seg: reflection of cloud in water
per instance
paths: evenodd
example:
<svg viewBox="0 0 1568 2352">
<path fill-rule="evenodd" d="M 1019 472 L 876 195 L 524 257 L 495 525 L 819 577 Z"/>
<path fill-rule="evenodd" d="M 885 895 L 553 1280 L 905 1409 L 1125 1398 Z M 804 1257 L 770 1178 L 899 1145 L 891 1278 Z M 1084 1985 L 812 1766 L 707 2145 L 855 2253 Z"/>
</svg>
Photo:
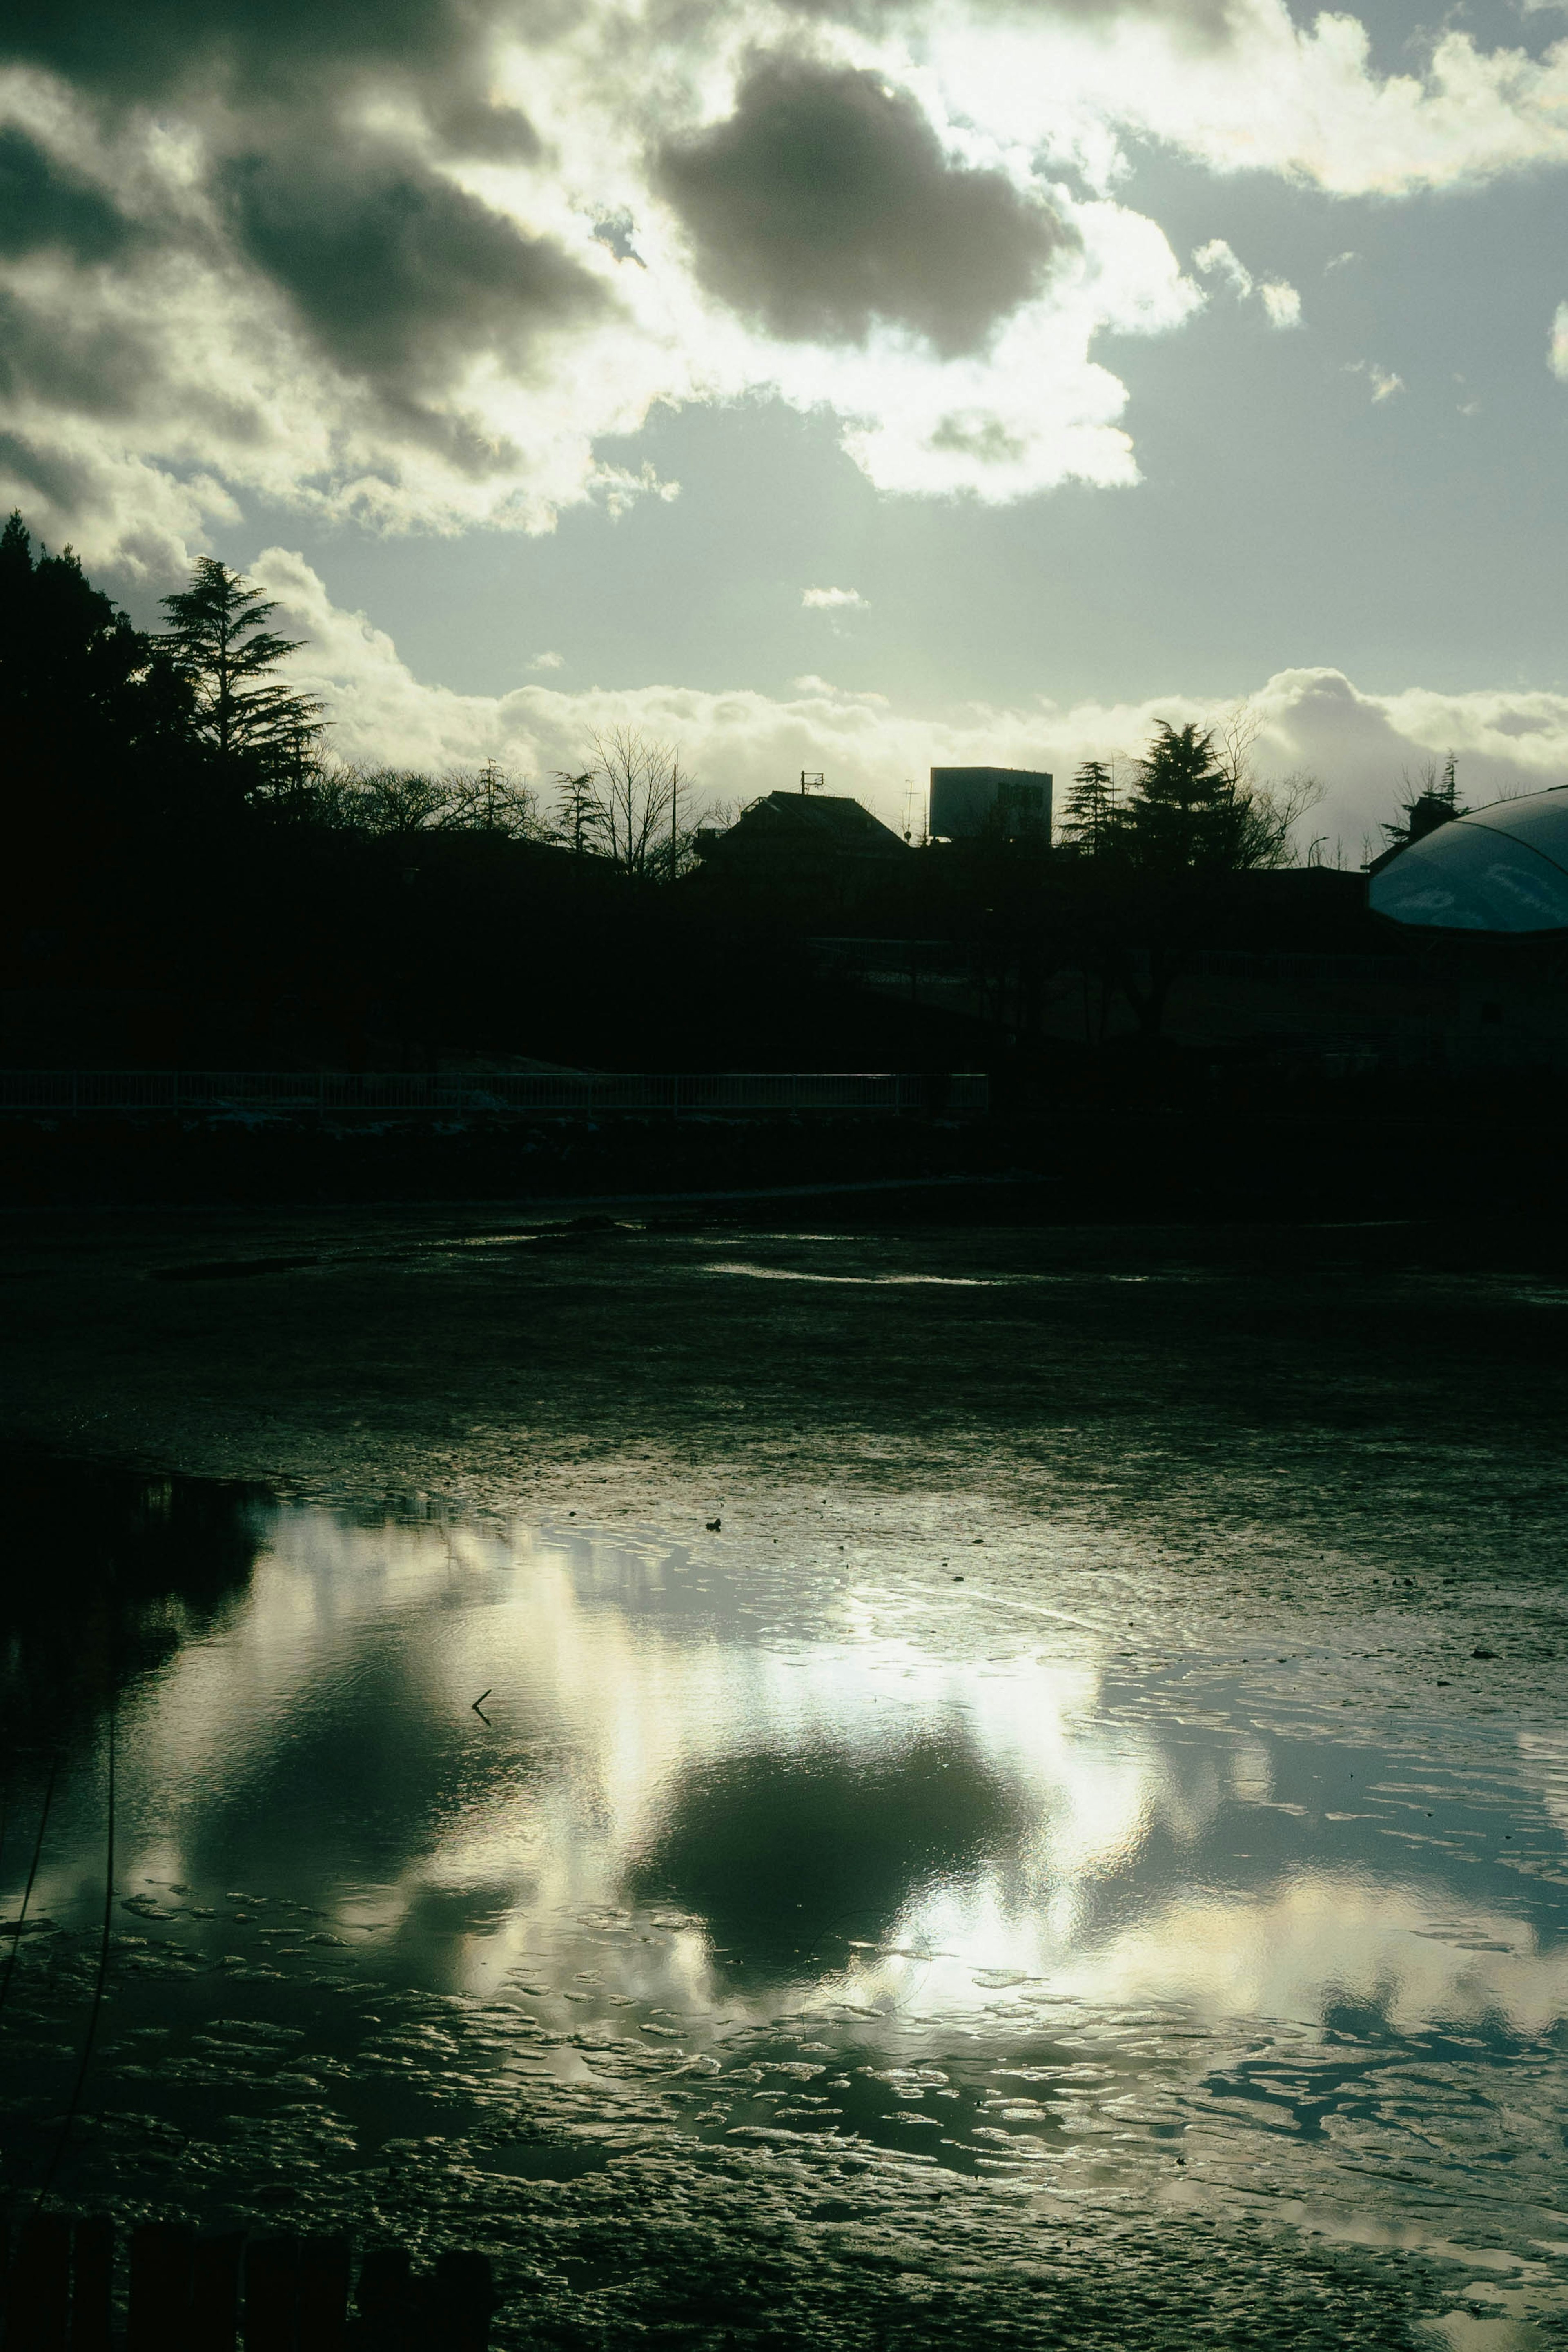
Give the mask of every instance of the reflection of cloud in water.
<svg viewBox="0 0 1568 2352">
<path fill-rule="evenodd" d="M 377 1927 L 423 1979 L 483 1993 L 529 1955 L 593 1952 L 593 1993 L 768 2012 L 784 1999 L 824 2004 L 850 1996 L 974 2012 L 994 2000 L 998 1970 L 1086 2005 L 1173 2000 L 1214 2016 L 1312 2020 L 1341 2000 L 1380 2011 L 1390 2025 L 1495 2016 L 1532 2032 L 1568 2010 L 1568 1964 L 1525 1924 L 1492 1885 L 1468 1886 L 1439 1847 L 1378 1846 L 1373 1820 L 1280 1801 L 1286 1748 L 1243 1726 L 1160 1714 L 1152 1696 L 1089 1669 L 1021 1655 L 984 1664 L 939 1657 L 869 1633 L 843 1598 L 811 1642 L 770 1645 L 718 1576 L 668 1545 L 610 1545 L 479 1526 L 355 1522 L 319 1508 L 276 1512 L 248 1595 L 127 1697 L 122 1750 L 125 1874 L 289 1895 Z M 627 1905 L 671 1906 L 691 1925 L 656 1942 L 628 1933 Z M 68 1903 L 79 1858 L 62 1853 L 43 1899 Z M 1532 1769 L 1548 1780 L 1561 1760 L 1544 1748 Z M 488 1686 L 488 1728 L 469 1708 Z"/>
<path fill-rule="evenodd" d="M 824 1931 L 880 1939 L 910 1902 L 973 1874 L 989 1856 L 1017 1852 L 1026 1824 L 1019 1789 L 985 1766 L 963 1736 L 921 1734 L 867 1755 L 845 1745 L 752 1749 L 705 1772 L 679 1775 L 649 1847 L 637 1858 L 626 1885 L 637 1898 L 675 1901 L 702 1916 L 717 1947 L 775 1978 L 799 1977 L 802 1955 L 816 1948 Z"/>
</svg>

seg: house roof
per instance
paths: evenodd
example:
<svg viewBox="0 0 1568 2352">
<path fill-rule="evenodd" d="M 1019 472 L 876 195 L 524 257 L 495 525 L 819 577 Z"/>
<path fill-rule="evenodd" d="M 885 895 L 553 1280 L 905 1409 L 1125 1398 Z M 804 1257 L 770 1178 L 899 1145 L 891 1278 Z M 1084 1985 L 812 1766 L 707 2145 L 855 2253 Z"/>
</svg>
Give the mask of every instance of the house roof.
<svg viewBox="0 0 1568 2352">
<path fill-rule="evenodd" d="M 904 855 L 909 845 L 854 798 L 778 790 L 769 793 L 749 806 L 714 845 L 740 847 L 766 839 L 784 846 L 892 856 Z"/>
</svg>

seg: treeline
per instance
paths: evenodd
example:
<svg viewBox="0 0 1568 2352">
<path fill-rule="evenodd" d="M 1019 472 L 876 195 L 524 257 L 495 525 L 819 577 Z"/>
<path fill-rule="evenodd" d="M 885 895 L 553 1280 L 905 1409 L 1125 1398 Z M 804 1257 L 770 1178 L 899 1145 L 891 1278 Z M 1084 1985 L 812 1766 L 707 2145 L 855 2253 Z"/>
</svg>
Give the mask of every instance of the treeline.
<svg viewBox="0 0 1568 2352">
<path fill-rule="evenodd" d="M 233 569 L 208 556 L 197 559 L 188 587 L 163 599 L 166 630 L 142 632 L 88 579 L 74 553 L 36 552 L 23 516 L 14 511 L 0 535 L 0 704 L 13 761 L 47 761 L 74 792 L 90 793 L 110 768 L 120 772 L 147 822 L 202 793 L 203 814 L 247 812 L 254 818 L 394 839 L 428 831 L 467 832 L 568 847 L 643 879 L 671 879 L 690 867 L 696 803 L 673 749 L 627 729 L 589 736 L 580 769 L 558 773 L 545 795 L 491 761 L 440 772 L 349 764 L 333 758 L 321 699 L 289 687 L 282 667 L 302 646 L 270 626 L 278 607 Z"/>
<path fill-rule="evenodd" d="M 0 534 L 0 812 L 10 852 L 6 914 L 0 930 L 0 1061 L 426 1066 L 444 1052 L 493 1053 L 587 1066 L 820 1066 L 824 1057 L 879 1067 L 917 1060 L 896 1015 L 818 976 L 794 915 L 721 903 L 710 892 L 667 887 L 689 874 L 697 802 L 672 751 L 627 732 L 586 743 L 581 766 L 537 792 L 492 764 L 437 776 L 335 761 L 319 703 L 283 682 L 292 642 L 275 632 L 273 608 L 248 583 L 209 558 L 165 604 L 166 630 L 142 632 L 89 579 L 73 553 L 39 551 L 16 515 Z"/>
<path fill-rule="evenodd" d="M 1247 894 L 1254 878 L 1293 859 L 1293 834 L 1318 793 L 1310 777 L 1260 778 L 1245 713 L 1217 731 L 1162 724 L 1143 757 L 1121 769 L 1086 761 L 1068 793 L 1060 841 L 1008 826 L 860 870 L 697 859 L 698 797 L 673 749 L 627 730 L 590 739 L 576 767 L 535 786 L 490 763 L 439 774 L 336 761 L 321 703 L 286 682 L 296 643 L 275 630 L 276 608 L 243 577 L 208 557 L 164 604 L 165 629 L 140 632 L 66 552 L 38 551 L 16 514 L 0 535 L 0 797 L 15 877 L 0 952 L 0 1059 L 426 1065 L 444 1051 L 493 1052 L 599 1067 L 956 1067 L 1044 1050 L 1051 990 L 1084 976 L 1083 1045 L 1106 1045 L 1128 1005 L 1145 1041 L 1160 1037 L 1171 986 L 1196 948 L 1278 944 L 1279 902 Z M 861 991 L 813 942 L 844 933 L 950 943 L 974 974 L 962 1013 Z M 146 1016 L 134 1037 L 93 1041 L 89 1002 L 142 1003 Z"/>
</svg>

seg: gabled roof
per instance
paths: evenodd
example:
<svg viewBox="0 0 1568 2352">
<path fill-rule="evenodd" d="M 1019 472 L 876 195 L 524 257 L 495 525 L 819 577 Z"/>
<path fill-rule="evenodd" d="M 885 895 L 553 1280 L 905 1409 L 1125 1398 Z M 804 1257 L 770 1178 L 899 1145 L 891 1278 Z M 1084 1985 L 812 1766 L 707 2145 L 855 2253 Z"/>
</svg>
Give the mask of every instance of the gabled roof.
<svg viewBox="0 0 1568 2352">
<path fill-rule="evenodd" d="M 909 845 L 854 798 L 778 790 L 752 803 L 721 838 L 723 844 L 741 845 L 742 838 L 786 837 L 791 845 L 889 856 L 904 854 Z"/>
</svg>

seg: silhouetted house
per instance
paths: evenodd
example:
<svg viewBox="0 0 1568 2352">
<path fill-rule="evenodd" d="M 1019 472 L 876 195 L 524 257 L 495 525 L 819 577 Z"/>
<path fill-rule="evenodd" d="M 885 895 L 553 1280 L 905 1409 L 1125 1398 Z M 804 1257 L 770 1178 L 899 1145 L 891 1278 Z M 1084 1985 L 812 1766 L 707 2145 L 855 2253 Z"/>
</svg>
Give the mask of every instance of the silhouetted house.
<svg viewBox="0 0 1568 2352">
<path fill-rule="evenodd" d="M 696 845 L 706 872 L 732 882 L 842 907 L 859 901 L 904 867 L 911 854 L 907 843 L 852 797 L 780 789 L 752 803 L 730 828 L 700 830 Z"/>
<path fill-rule="evenodd" d="M 1006 840 L 1036 835 L 1050 840 L 1054 779 L 1051 773 L 982 766 L 932 768 L 930 772 L 929 832 L 933 840 L 963 840 L 996 834 Z"/>
</svg>

